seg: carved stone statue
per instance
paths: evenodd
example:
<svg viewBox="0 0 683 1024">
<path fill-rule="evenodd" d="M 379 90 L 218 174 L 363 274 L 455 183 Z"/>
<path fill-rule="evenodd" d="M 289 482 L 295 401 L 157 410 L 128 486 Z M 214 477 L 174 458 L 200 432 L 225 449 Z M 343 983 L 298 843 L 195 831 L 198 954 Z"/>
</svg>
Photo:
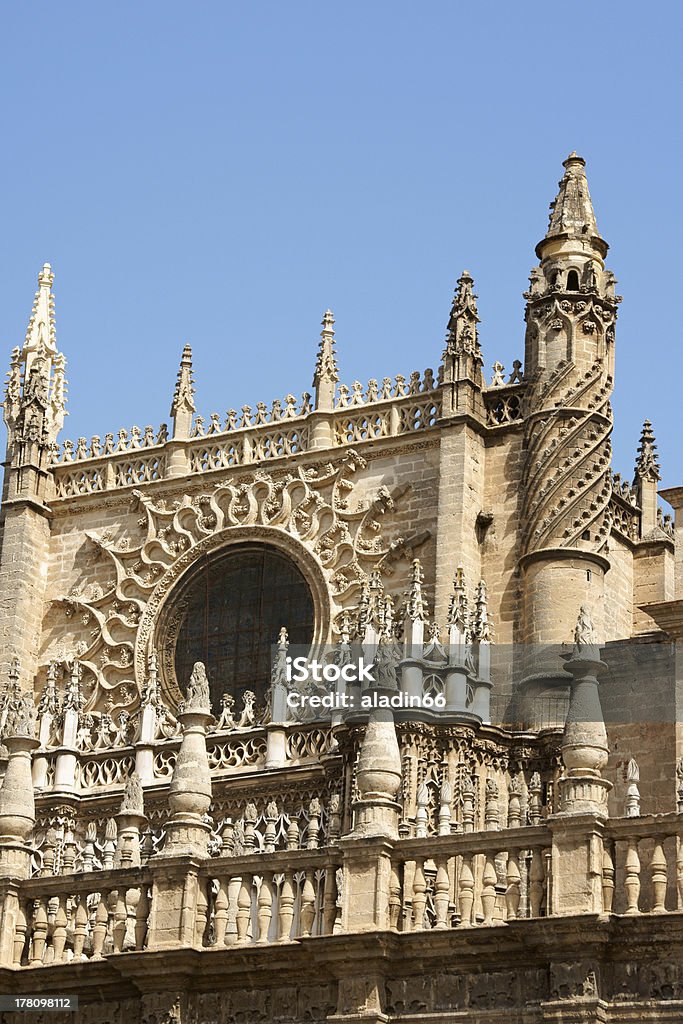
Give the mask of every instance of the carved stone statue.
<svg viewBox="0 0 683 1024">
<path fill-rule="evenodd" d="M 143 790 L 141 780 L 137 772 L 133 772 L 126 783 L 120 808 L 121 813 L 144 815 L 144 801 Z"/>
<path fill-rule="evenodd" d="M 584 646 L 596 646 L 597 642 L 592 621 L 589 610 L 585 605 L 581 605 L 579 614 L 574 632 L 574 642 L 577 647 Z"/>
<path fill-rule="evenodd" d="M 210 712 L 211 708 L 209 685 L 204 664 L 198 661 L 194 665 L 188 686 L 184 707 L 185 711 L 205 711 Z"/>
</svg>

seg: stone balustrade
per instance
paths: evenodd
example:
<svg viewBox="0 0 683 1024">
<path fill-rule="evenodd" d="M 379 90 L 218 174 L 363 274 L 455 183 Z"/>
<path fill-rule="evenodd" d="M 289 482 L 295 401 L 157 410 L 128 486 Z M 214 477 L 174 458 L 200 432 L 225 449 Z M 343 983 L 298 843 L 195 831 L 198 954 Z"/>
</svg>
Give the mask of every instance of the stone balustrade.
<svg viewBox="0 0 683 1024">
<path fill-rule="evenodd" d="M 11 960 L 13 967 L 57 965 L 72 961 L 98 960 L 108 955 L 143 949 L 146 941 L 150 903 L 150 876 L 139 869 L 134 872 L 130 870 L 114 870 L 78 875 L 34 878 L 21 884 Z"/>
<path fill-rule="evenodd" d="M 604 914 L 615 913 L 633 916 L 645 913 L 661 914 L 674 911 L 683 911 L 683 817 L 678 813 L 611 820 L 607 826 L 603 846 L 602 891 Z"/>
<path fill-rule="evenodd" d="M 508 921 L 545 915 L 548 911 L 549 864 L 551 853 L 551 834 L 544 826 L 530 826 L 495 832 L 474 833 L 405 840 L 398 844 L 392 862 L 389 902 L 389 919 L 392 926 L 405 931 L 500 925 Z"/>
<path fill-rule="evenodd" d="M 285 458 L 322 447 L 314 438 L 315 417 L 320 415 L 312 406 L 306 393 L 298 409 L 293 395 L 288 395 L 284 403 L 276 401 L 270 411 L 260 402 L 255 413 L 246 405 L 240 414 L 231 409 L 224 420 L 212 413 L 207 427 L 204 417 L 196 416 L 189 438 L 172 438 L 163 425 L 156 434 L 150 427 L 106 435 L 105 441 L 80 438 L 77 444 L 68 439 L 53 448 L 51 465 L 58 499 L 134 486 L 160 480 L 174 472 L 169 452 L 181 453 L 185 473 L 196 474 Z M 330 418 L 331 435 L 323 447 L 338 447 L 426 430 L 435 427 L 441 415 L 441 390 L 428 369 L 421 378 L 418 371 L 407 379 L 399 375 L 395 384 L 387 377 L 380 385 L 371 380 L 366 390 L 356 381 L 351 388 L 341 385 Z M 488 425 L 496 427 L 521 422 L 521 406 L 525 383 L 517 381 L 483 390 Z"/>
<path fill-rule="evenodd" d="M 197 945 L 211 947 L 287 941 L 313 936 L 330 935 L 341 929 L 341 894 L 337 882 L 342 860 L 340 852 L 331 848 L 327 851 L 286 851 L 260 856 L 215 859 L 199 878 L 195 936 Z"/>
<path fill-rule="evenodd" d="M 4 886 L 5 916 L 14 920 L 12 942 L 5 942 L 5 967 L 44 966 L 99 959 L 124 952 L 173 946 L 213 949 L 288 942 L 352 932 L 362 897 L 354 873 L 359 841 L 350 836 L 330 840 L 332 844 L 317 849 L 315 836 L 299 848 L 299 834 L 283 849 L 274 849 L 274 834 L 262 847 L 182 863 L 154 855 L 141 868 L 101 869 L 40 876 Z M 543 917 L 571 915 L 553 895 L 553 870 L 561 871 L 566 845 L 602 843 L 603 914 L 626 916 L 683 912 L 683 819 L 677 814 L 577 823 L 569 840 L 558 817 L 540 825 L 381 842 L 389 858 L 388 883 L 373 896 L 393 931 L 422 932 L 494 927 Z M 162 914 L 164 925 L 155 938 L 154 904 L 167 898 L 169 877 L 175 877 L 180 899 Z"/>
</svg>

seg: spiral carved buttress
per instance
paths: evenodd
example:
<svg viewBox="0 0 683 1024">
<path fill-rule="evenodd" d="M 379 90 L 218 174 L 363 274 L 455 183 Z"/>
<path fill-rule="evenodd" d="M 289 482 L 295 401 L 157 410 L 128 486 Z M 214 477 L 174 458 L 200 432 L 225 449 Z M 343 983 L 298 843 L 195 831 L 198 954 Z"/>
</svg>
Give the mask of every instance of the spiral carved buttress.
<svg viewBox="0 0 683 1024">
<path fill-rule="evenodd" d="M 544 340 L 548 357 L 567 354 L 574 358 L 560 358 L 551 372 L 539 367 L 527 396 L 525 447 L 526 457 L 522 480 L 523 490 L 522 550 L 525 555 L 544 548 L 573 548 L 600 552 L 608 539 L 610 527 L 611 476 L 610 472 L 612 413 L 609 399 L 612 391 L 611 357 L 615 312 L 611 304 L 596 297 L 583 296 L 579 302 L 553 297 L 533 306 L 528 312 L 529 330 Z"/>
</svg>

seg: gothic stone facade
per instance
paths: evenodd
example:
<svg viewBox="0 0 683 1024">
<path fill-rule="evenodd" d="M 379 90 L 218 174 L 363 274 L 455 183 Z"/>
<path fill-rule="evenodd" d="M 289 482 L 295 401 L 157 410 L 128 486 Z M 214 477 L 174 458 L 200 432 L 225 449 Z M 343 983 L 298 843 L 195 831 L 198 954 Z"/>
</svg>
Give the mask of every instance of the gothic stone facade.
<svg viewBox="0 0 683 1024">
<path fill-rule="evenodd" d="M 191 351 L 184 349 L 168 426 L 135 428 L 75 442 L 60 439 L 65 410 L 65 361 L 56 344 L 51 267 L 42 270 L 24 346 L 13 351 L 3 409 L 7 430 L 0 565 L 0 913 L 0 993 L 79 994 L 79 1013 L 5 1014 L 3 1019 L 158 1024 L 235 1024 L 454 1021 L 483 1022 L 683 1020 L 683 867 L 675 641 L 683 631 L 683 546 L 657 504 L 659 469 L 652 427 L 645 422 L 632 485 L 611 471 L 610 443 L 618 297 L 588 191 L 583 159 L 570 155 L 527 289 L 525 359 L 485 377 L 473 280 L 466 270 L 458 280 L 439 368 L 347 386 L 339 383 L 333 315 L 324 314 L 312 393 L 203 418 L 196 413 Z M 192 596 L 212 565 L 226 571 L 242 553 L 273 560 L 305 581 L 312 647 L 362 645 L 383 667 L 383 693 L 442 696 L 446 710 L 334 715 L 326 721 L 288 707 L 282 669 L 289 648 L 283 589 L 260 583 L 279 626 L 271 685 L 217 692 L 199 659 L 190 676 L 179 671 Z M 665 494 L 675 508 L 683 503 L 683 487 Z"/>
</svg>

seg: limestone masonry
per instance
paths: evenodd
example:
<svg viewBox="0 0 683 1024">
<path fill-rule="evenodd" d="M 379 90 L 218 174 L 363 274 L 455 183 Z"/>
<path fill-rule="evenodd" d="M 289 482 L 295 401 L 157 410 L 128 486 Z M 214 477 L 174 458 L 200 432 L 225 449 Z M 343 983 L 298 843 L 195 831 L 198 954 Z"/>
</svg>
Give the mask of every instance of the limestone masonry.
<svg viewBox="0 0 683 1024">
<path fill-rule="evenodd" d="M 485 374 L 474 282 L 467 270 L 458 278 L 439 366 L 377 381 L 340 383 L 333 314 L 324 314 L 311 392 L 205 417 L 196 412 L 191 348 L 183 349 L 168 425 L 137 427 L 74 442 L 62 438 L 66 399 L 65 356 L 57 349 L 51 267 L 42 268 L 24 344 L 12 351 L 4 404 L 8 438 L 0 519 L 0 996 L 78 995 L 79 1011 L 4 1012 L 3 1021 L 97 1024 L 406 1024 L 683 1021 L 683 689 L 676 642 L 683 637 L 683 528 L 658 506 L 660 471 L 652 424 L 645 420 L 631 483 L 612 471 L 610 444 L 618 303 L 580 156 L 568 156 L 526 294 L 524 359 Z M 333 684 L 290 667 L 303 654 L 340 670 Z M 373 679 L 340 673 L 360 656 L 373 667 Z M 661 493 L 676 512 L 683 504 L 683 485 Z"/>
</svg>

